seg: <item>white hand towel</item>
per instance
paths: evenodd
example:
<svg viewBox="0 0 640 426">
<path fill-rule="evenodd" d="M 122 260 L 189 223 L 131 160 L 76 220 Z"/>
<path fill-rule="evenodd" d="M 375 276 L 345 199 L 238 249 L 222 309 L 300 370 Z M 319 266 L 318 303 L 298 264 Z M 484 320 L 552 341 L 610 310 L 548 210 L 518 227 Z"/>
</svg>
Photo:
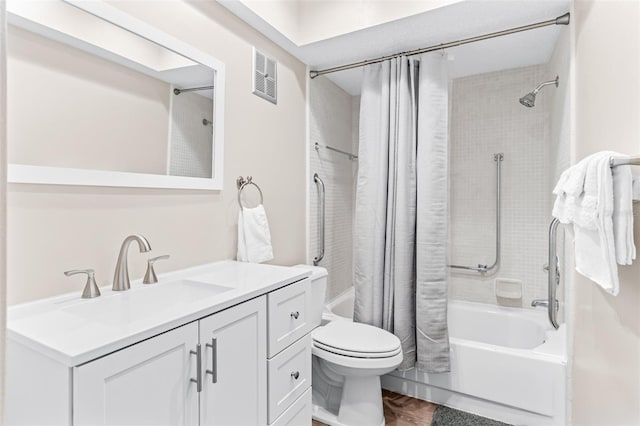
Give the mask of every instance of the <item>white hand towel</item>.
<svg viewBox="0 0 640 426">
<path fill-rule="evenodd" d="M 271 242 L 271 237 L 265 209 L 262 205 L 252 208 L 242 208 L 239 213 L 238 220 L 238 243 L 237 260 L 245 262 L 259 263 L 271 260 L 273 259 L 273 252 Z"/>
</svg>

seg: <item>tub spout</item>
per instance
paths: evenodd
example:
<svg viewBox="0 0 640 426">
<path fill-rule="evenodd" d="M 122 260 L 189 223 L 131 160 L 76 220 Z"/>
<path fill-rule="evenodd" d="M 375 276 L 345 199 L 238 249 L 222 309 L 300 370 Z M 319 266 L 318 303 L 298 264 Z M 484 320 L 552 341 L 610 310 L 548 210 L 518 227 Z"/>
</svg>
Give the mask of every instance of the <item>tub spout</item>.
<svg viewBox="0 0 640 426">
<path fill-rule="evenodd" d="M 549 304 L 548 300 L 534 300 L 531 302 L 531 306 L 534 307 L 541 306 L 548 307 L 549 305 Z"/>
</svg>

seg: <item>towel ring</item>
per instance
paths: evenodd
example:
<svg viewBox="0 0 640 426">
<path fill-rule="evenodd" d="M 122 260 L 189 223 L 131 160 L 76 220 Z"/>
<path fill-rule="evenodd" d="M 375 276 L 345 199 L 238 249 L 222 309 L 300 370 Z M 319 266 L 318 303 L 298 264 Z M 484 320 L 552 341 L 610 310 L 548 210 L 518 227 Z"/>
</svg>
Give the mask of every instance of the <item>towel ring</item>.
<svg viewBox="0 0 640 426">
<path fill-rule="evenodd" d="M 260 204 L 263 204 L 263 194 L 260 187 L 256 183 L 252 181 L 252 176 L 247 176 L 246 179 L 240 175 L 236 180 L 238 191 L 237 200 L 240 208 L 244 208 L 241 199 L 241 195 L 243 190 L 249 185 L 253 185 L 258 190 L 260 197 Z"/>
</svg>

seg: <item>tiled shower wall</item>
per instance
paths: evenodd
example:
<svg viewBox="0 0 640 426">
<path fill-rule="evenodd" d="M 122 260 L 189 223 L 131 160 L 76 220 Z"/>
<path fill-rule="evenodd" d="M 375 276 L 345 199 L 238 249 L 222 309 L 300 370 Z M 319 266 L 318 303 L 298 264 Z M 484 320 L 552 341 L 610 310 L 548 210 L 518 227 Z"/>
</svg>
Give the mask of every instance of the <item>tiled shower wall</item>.
<svg viewBox="0 0 640 426">
<path fill-rule="evenodd" d="M 478 75 L 457 79 L 452 82 L 450 145 L 450 263 L 473 266 L 493 263 L 495 250 L 496 166 L 493 153 L 505 153 L 502 165 L 502 245 L 500 266 L 496 273 L 459 272 L 454 270 L 450 272 L 449 290 L 451 298 L 486 303 L 498 303 L 528 307 L 532 299 L 545 299 L 547 291 L 547 273 L 542 269 L 547 260 L 547 230 L 550 219 L 551 199 L 549 190 L 553 174 L 550 158 L 549 112 L 548 99 L 556 87 L 547 87 L 537 95 L 535 108 L 525 108 L 517 100 L 542 82 L 555 78 L 545 64 Z M 497 300 L 494 284 L 496 277 L 522 281 L 522 298 L 515 300 Z"/>
<path fill-rule="evenodd" d="M 349 289 L 352 285 L 353 266 L 352 261 L 354 194 L 354 179 L 357 162 L 351 160 L 346 156 L 325 149 L 315 150 L 313 144 L 327 145 L 352 153 L 354 142 L 357 138 L 357 105 L 352 97 L 324 76 L 311 80 L 309 89 L 310 163 L 310 173 L 308 180 L 310 187 L 310 227 L 311 233 L 309 241 L 310 264 L 318 252 L 319 234 L 318 209 L 319 201 L 319 189 L 312 179 L 316 172 L 325 183 L 326 193 L 325 218 L 325 255 L 319 266 L 325 267 L 329 273 L 327 297 L 328 301 Z"/>
</svg>

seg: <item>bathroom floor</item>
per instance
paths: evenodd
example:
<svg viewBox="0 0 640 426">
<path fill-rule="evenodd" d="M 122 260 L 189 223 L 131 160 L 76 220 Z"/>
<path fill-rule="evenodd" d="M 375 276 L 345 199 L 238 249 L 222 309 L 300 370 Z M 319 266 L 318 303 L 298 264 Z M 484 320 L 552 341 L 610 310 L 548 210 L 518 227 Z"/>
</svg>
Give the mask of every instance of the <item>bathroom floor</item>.
<svg viewBox="0 0 640 426">
<path fill-rule="evenodd" d="M 436 404 L 392 392 L 383 389 L 383 402 L 386 425 L 391 426 L 430 426 L 433 414 L 438 405 Z M 312 426 L 325 426 L 324 424 L 314 420 Z"/>
</svg>

